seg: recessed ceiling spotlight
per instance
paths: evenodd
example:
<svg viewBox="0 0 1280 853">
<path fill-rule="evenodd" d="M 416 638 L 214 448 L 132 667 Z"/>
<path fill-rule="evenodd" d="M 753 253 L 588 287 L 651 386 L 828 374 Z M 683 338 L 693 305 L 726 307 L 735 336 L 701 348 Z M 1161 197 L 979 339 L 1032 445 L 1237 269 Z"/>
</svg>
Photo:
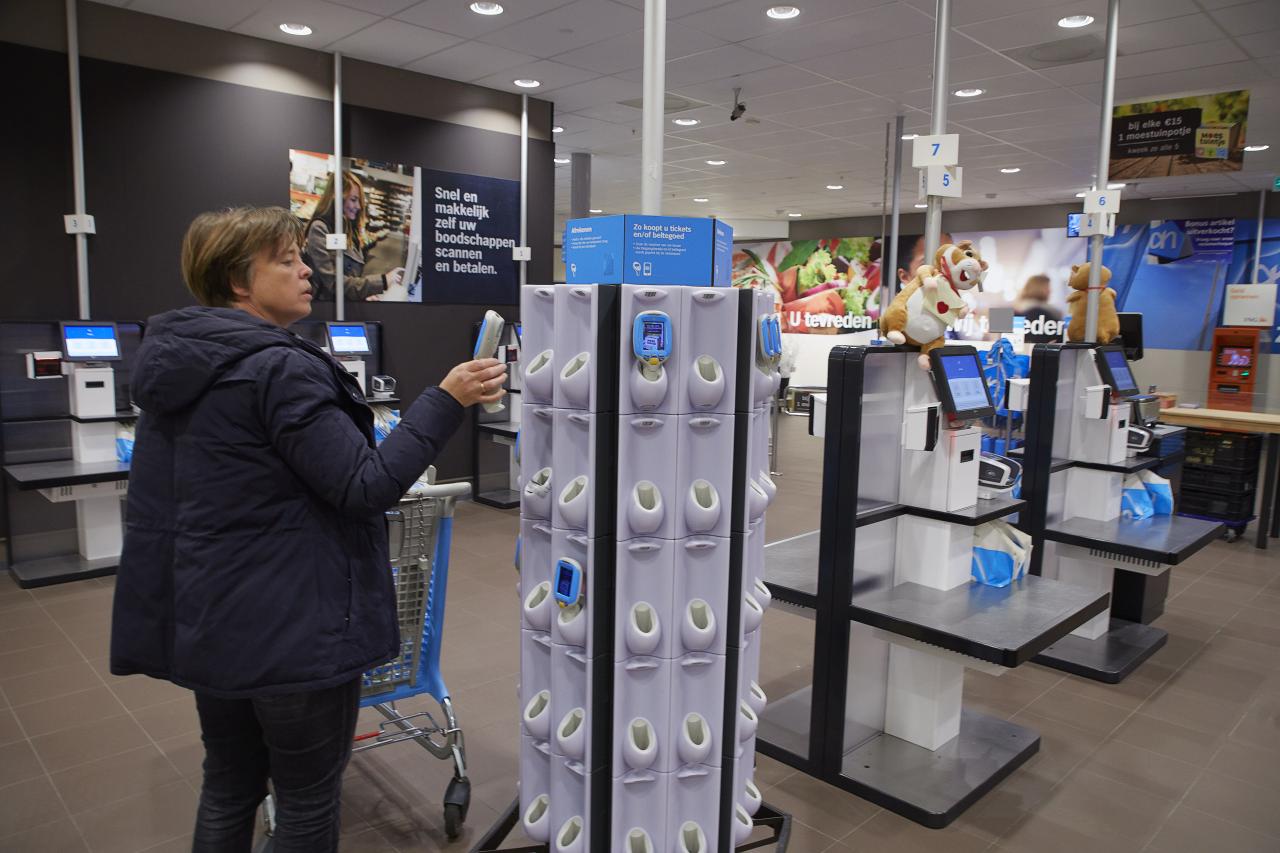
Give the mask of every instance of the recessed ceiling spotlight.
<svg viewBox="0 0 1280 853">
<path fill-rule="evenodd" d="M 925 203 L 917 203 L 913 206 L 918 209 L 925 209 L 929 206 Z"/>
<path fill-rule="evenodd" d="M 798 7 L 789 5 L 777 5 L 769 8 L 766 12 L 767 16 L 776 20 L 785 20 L 792 19 L 798 16 L 801 10 Z"/>
<path fill-rule="evenodd" d="M 1000 172 L 1004 174 L 1015 174 L 1021 171 L 1021 167 L 1007 167 L 1005 168 L 1001 168 Z"/>
<path fill-rule="evenodd" d="M 786 215 L 792 218 L 798 218 L 802 216 L 802 213 L 796 212 L 791 212 Z"/>
<path fill-rule="evenodd" d="M 553 157 L 553 162 L 558 165 L 563 165 L 571 163 L 571 159 L 566 157 Z"/>
<path fill-rule="evenodd" d="M 726 160 L 714 159 L 709 159 L 705 161 L 707 165 L 714 166 L 722 166 L 726 164 Z"/>
<path fill-rule="evenodd" d="M 1062 28 L 1079 28 L 1087 26 L 1094 22 L 1094 18 L 1086 14 L 1074 15 L 1061 18 L 1058 22 L 1058 26 Z"/>
<path fill-rule="evenodd" d="M 1086 192 L 1081 192 L 1075 193 L 1075 197 L 1078 198 L 1082 199 L 1086 197 Z"/>
<path fill-rule="evenodd" d="M 484 0 L 479 0 L 470 4 L 470 9 L 477 14 L 488 16 L 494 16 L 502 14 L 504 10 L 503 6 L 496 2 L 487 2 Z"/>
<path fill-rule="evenodd" d="M 843 190 L 844 186 L 840 184 L 829 184 L 825 186 L 827 190 Z"/>
<path fill-rule="evenodd" d="M 700 120 L 692 118 L 677 118 L 673 119 L 673 123 L 679 126 L 686 127 L 696 126 L 696 125 L 700 124 Z"/>
<path fill-rule="evenodd" d="M 695 197 L 691 200 L 696 203 L 707 203 L 709 200 L 709 198 L 703 197 Z"/>
<path fill-rule="evenodd" d="M 1108 184 L 1107 187 L 1108 190 L 1118 190 L 1124 188 L 1127 184 L 1123 182 L 1114 182 Z"/>
<path fill-rule="evenodd" d="M 284 33 L 295 36 L 306 36 L 312 34 L 313 30 L 308 25 L 297 23 L 290 23 L 286 22 L 279 25 L 279 29 Z"/>
<path fill-rule="evenodd" d="M 1269 144 L 1258 144 L 1256 145 L 1246 145 L 1243 150 L 1246 152 L 1259 152 L 1269 150 Z"/>
<path fill-rule="evenodd" d="M 980 88 L 972 87 L 968 88 L 962 88 L 954 91 L 954 95 L 958 97 L 965 98 L 977 97 L 984 94 L 985 90 Z"/>
<path fill-rule="evenodd" d="M 513 80 L 513 84 L 522 88 L 538 88 L 541 84 L 539 80 L 527 78 L 521 78 Z"/>
<path fill-rule="evenodd" d="M 594 214 L 600 214 L 604 212 L 602 209 L 596 209 L 592 208 L 594 209 L 589 209 L 589 213 Z"/>
<path fill-rule="evenodd" d="M 907 134 L 903 134 L 900 138 L 904 141 L 908 141 L 916 139 L 919 134 L 909 133 Z"/>
<path fill-rule="evenodd" d="M 564 128 L 561 126 L 553 126 L 552 131 L 554 134 L 558 134 L 564 132 Z"/>
</svg>

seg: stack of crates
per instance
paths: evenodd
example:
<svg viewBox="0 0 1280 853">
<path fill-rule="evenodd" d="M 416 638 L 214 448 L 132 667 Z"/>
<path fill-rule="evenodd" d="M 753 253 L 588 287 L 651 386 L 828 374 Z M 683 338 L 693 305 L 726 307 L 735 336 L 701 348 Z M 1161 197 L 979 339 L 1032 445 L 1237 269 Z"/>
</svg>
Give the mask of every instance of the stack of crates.
<svg viewBox="0 0 1280 853">
<path fill-rule="evenodd" d="M 1260 435 L 1190 428 L 1186 435 L 1186 450 L 1180 498 L 1180 513 L 1211 518 L 1228 523 L 1248 523 L 1253 513 L 1262 440 Z"/>
</svg>

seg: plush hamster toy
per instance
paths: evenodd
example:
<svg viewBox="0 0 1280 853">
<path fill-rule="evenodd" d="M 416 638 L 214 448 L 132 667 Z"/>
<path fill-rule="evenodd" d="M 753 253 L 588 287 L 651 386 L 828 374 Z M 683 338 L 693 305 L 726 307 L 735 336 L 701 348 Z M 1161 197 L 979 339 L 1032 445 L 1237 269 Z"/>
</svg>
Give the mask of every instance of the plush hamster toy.
<svg viewBox="0 0 1280 853">
<path fill-rule="evenodd" d="M 1074 343 L 1084 341 L 1085 335 L 1087 308 L 1087 297 L 1090 273 L 1090 262 L 1074 265 L 1068 283 L 1073 290 L 1067 300 L 1071 315 L 1066 338 Z M 1111 278 L 1111 272 L 1107 267 L 1101 266 L 1100 284 L 1102 288 L 1099 293 L 1098 310 L 1097 341 L 1103 344 L 1109 343 L 1119 335 L 1119 322 L 1115 304 L 1116 292 L 1106 285 Z"/>
<path fill-rule="evenodd" d="M 945 329 L 970 312 L 960 293 L 981 285 L 988 266 L 968 240 L 953 244 L 944 244 L 935 252 L 934 266 L 921 265 L 883 313 L 880 322 L 881 333 L 893 343 L 900 345 L 906 343 L 920 347 L 919 365 L 926 370 L 929 366 L 928 352 L 944 344 Z"/>
</svg>

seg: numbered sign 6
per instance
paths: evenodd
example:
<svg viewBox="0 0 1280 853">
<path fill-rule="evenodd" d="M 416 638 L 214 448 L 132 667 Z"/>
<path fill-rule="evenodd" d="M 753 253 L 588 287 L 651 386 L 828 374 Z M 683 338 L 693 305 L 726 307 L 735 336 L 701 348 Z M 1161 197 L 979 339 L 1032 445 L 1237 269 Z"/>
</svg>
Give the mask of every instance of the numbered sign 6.
<svg viewBox="0 0 1280 853">
<path fill-rule="evenodd" d="M 1118 212 L 1121 194 L 1119 190 L 1099 190 L 1086 192 L 1084 199 L 1084 213 L 1114 213 Z"/>
</svg>

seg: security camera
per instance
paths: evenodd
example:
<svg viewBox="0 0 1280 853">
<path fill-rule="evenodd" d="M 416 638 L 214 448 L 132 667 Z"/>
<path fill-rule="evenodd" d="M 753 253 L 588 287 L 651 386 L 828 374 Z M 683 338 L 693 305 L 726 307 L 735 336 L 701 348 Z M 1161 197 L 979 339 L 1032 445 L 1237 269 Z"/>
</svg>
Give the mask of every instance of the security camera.
<svg viewBox="0 0 1280 853">
<path fill-rule="evenodd" d="M 734 88 L 734 103 L 729 117 L 731 121 L 735 121 L 742 117 L 746 111 L 746 105 L 740 101 L 740 97 L 741 88 Z"/>
</svg>

